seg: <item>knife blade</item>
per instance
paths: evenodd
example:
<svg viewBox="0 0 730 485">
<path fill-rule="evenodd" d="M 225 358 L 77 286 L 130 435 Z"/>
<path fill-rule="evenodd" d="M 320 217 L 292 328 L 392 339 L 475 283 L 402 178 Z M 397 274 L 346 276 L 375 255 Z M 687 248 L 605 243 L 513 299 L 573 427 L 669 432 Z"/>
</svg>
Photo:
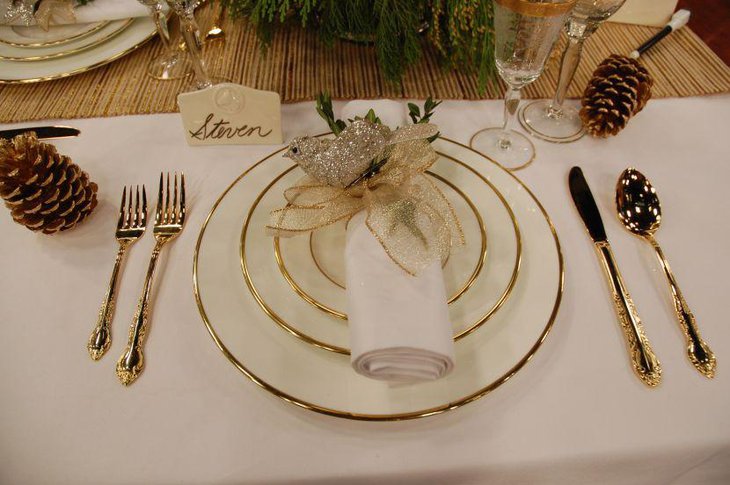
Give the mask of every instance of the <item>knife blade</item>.
<svg viewBox="0 0 730 485">
<path fill-rule="evenodd" d="M 6 139 L 10 139 L 20 134 L 31 131 L 35 132 L 39 139 L 46 139 L 70 137 L 78 136 L 81 132 L 78 129 L 66 126 L 40 126 L 38 127 L 31 127 L 15 129 L 0 130 L 0 138 Z"/>
<path fill-rule="evenodd" d="M 579 167 L 573 167 L 569 174 L 569 189 L 575 205 L 593 242 L 610 288 L 615 310 L 625 339 L 633 369 L 642 382 L 651 387 L 657 386 L 661 380 L 661 366 L 652 349 L 647 338 L 641 321 L 619 270 L 605 231 L 603 223 L 598 208 L 582 171 Z"/>
</svg>

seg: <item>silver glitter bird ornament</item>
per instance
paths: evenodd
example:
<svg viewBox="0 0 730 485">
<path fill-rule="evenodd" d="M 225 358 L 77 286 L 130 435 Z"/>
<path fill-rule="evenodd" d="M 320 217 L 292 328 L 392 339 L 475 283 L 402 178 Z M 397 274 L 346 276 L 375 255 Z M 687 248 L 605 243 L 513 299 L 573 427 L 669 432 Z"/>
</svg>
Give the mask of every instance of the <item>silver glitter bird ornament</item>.
<svg viewBox="0 0 730 485">
<path fill-rule="evenodd" d="M 393 131 L 389 127 L 363 119 L 351 122 L 335 139 L 328 139 L 309 137 L 298 137 L 291 142 L 285 156 L 293 160 L 309 175 L 318 181 L 334 187 L 344 188 L 361 179 L 373 163 L 378 163 L 387 157 L 387 149 L 396 144 L 408 141 L 430 138 L 438 133 L 437 126 L 428 123 L 403 126 Z"/>
</svg>

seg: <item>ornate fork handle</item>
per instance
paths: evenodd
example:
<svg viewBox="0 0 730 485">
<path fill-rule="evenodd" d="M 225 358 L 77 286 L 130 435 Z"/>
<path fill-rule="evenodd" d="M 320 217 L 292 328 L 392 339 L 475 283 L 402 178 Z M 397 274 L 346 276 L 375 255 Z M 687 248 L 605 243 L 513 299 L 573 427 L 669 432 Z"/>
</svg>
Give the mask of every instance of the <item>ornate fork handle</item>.
<svg viewBox="0 0 730 485">
<path fill-rule="evenodd" d="M 116 368 L 116 372 L 119 379 L 123 385 L 127 386 L 134 382 L 142 371 L 144 367 L 144 361 L 143 348 L 148 326 L 149 299 L 151 292 L 156 267 L 159 255 L 162 248 L 166 241 L 158 239 L 153 250 L 145 280 L 142 294 L 132 323 L 130 329 L 127 348 L 118 361 Z"/>
<path fill-rule="evenodd" d="M 647 385 L 651 387 L 657 386 L 661 380 L 661 366 L 652 349 L 646 336 L 640 319 L 630 296 L 626 288 L 617 266 L 609 244 L 605 242 L 597 242 L 595 246 L 603 265 L 613 296 L 615 307 L 628 348 L 633 368 L 640 379 Z"/>
<path fill-rule="evenodd" d="M 714 354 L 707 344 L 704 342 L 699 333 L 695 318 L 681 292 L 673 273 L 663 252 L 655 238 L 647 234 L 646 238 L 650 243 L 654 249 L 666 276 L 671 290 L 676 314 L 681 328 L 687 340 L 687 351 L 689 359 L 698 371 L 705 376 L 709 378 L 713 378 L 715 374 L 716 364 L 716 359 Z"/>
<path fill-rule="evenodd" d="M 106 353 L 110 346 L 111 342 L 111 321 L 114 313 L 116 296 L 116 289 L 118 276 L 124 256 L 130 244 L 128 241 L 120 241 L 118 250 L 108 288 L 106 295 L 99 312 L 97 323 L 88 340 L 87 347 L 90 356 L 94 361 L 98 360 Z"/>
</svg>

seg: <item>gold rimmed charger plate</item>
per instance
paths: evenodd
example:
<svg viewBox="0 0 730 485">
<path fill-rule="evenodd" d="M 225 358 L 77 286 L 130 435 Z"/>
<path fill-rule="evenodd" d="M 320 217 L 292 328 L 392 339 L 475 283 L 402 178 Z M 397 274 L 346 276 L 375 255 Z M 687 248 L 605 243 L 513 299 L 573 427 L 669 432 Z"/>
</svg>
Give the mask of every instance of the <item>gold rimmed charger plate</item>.
<svg viewBox="0 0 730 485">
<path fill-rule="evenodd" d="M 59 58 L 76 54 L 92 49 L 108 41 L 121 33 L 131 25 L 134 19 L 130 18 L 109 22 L 103 27 L 89 35 L 86 35 L 72 41 L 59 45 L 55 45 L 31 49 L 9 45 L 4 45 L 0 44 L 0 60 L 18 62 L 34 62 Z"/>
<path fill-rule="evenodd" d="M 48 32 L 43 31 L 37 26 L 26 27 L 24 26 L 0 26 L 0 43 L 16 47 L 29 49 L 61 45 L 68 42 L 83 38 L 103 28 L 111 22 L 109 21 L 102 21 L 86 24 L 73 24 L 50 27 Z M 30 37 L 21 33 L 35 32 L 40 36 L 46 36 L 49 40 L 41 40 L 37 37 Z"/>
<path fill-rule="evenodd" d="M 275 240 L 271 251 L 271 238 L 255 228 L 267 224 L 270 211 L 282 205 L 284 189 L 294 184 L 304 173 L 292 165 L 278 175 L 261 191 L 249 210 L 241 232 L 241 266 L 243 277 L 256 301 L 273 322 L 292 335 L 311 345 L 333 352 L 350 355 L 345 312 L 334 308 L 345 308 L 346 293 L 330 281 L 312 261 L 307 238 L 298 237 Z M 449 312 L 457 341 L 467 336 L 489 320 L 509 298 L 519 272 L 521 252 L 520 232 L 514 214 L 504 198 L 490 182 L 477 171 L 450 156 L 440 153 L 439 161 L 431 168 L 430 175 L 451 203 L 460 219 L 466 234 L 467 246 L 452 253 L 444 269 L 445 282 L 452 301 Z M 493 228 L 492 248 L 487 262 L 486 226 Z M 333 244 L 332 251 L 341 256 L 345 246 Z M 290 288 L 300 299 L 285 298 Z M 283 254 L 287 255 L 291 268 L 285 268 Z"/>
<path fill-rule="evenodd" d="M 498 188 L 514 212 L 521 231 L 523 249 L 520 275 L 514 287 L 512 296 L 492 319 L 457 346 L 454 371 L 440 380 L 405 386 L 394 386 L 358 375 L 350 368 L 349 357 L 315 348 L 281 331 L 259 307 L 240 275 L 239 258 L 240 226 L 259 191 L 291 163 L 279 151 L 260 161 L 234 181 L 215 203 L 202 228 L 195 249 L 193 269 L 194 292 L 201 316 L 214 342 L 232 364 L 254 383 L 279 398 L 303 408 L 332 416 L 362 420 L 385 421 L 409 419 L 435 415 L 475 401 L 503 384 L 523 368 L 541 346 L 552 327 L 559 308 L 563 290 L 563 259 L 557 234 L 544 208 L 529 190 L 513 175 L 478 153 L 461 144 L 442 139 L 434 142 L 438 150 L 466 163 L 480 172 Z"/>
</svg>

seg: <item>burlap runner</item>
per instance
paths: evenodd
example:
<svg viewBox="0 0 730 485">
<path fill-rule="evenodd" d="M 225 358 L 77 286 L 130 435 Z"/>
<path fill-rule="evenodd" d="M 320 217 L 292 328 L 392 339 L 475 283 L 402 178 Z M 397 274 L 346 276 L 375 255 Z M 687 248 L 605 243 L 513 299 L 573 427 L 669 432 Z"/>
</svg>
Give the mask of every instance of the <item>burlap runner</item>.
<svg viewBox="0 0 730 485">
<path fill-rule="evenodd" d="M 389 83 L 380 72 L 373 47 L 340 41 L 331 49 L 321 46 L 313 34 L 297 29 L 279 33 L 265 57 L 260 51 L 254 29 L 242 22 L 227 19 L 225 23 L 226 42 L 207 45 L 205 55 L 213 72 L 245 85 L 280 92 L 283 103 L 313 99 L 320 90 L 327 89 L 336 98 L 345 99 L 386 97 L 420 99 L 430 96 L 439 99 L 477 99 L 502 97 L 498 89 L 490 89 L 481 97 L 474 77 L 458 72 L 445 72 L 439 67 L 435 53 L 428 49 L 420 64 L 408 72 L 400 84 Z M 177 111 L 176 96 L 183 88 L 183 81 L 155 81 L 144 75 L 147 63 L 161 52 L 160 42 L 154 40 L 124 58 L 93 71 L 65 79 L 25 85 L 0 85 L 0 123 L 56 118 L 77 118 L 172 112 Z M 730 91 L 730 69 L 687 27 L 664 39 L 641 59 L 655 79 L 653 98 L 702 95 Z M 587 41 L 582 60 L 568 93 L 568 97 L 579 97 L 596 65 L 611 53 L 628 53 L 657 31 L 649 27 L 606 23 Z M 556 49 L 542 77 L 523 90 L 526 98 L 547 98 L 552 96 L 558 72 L 559 54 Z M 209 26 L 210 8 L 201 9 L 199 21 L 202 26 Z"/>
</svg>

